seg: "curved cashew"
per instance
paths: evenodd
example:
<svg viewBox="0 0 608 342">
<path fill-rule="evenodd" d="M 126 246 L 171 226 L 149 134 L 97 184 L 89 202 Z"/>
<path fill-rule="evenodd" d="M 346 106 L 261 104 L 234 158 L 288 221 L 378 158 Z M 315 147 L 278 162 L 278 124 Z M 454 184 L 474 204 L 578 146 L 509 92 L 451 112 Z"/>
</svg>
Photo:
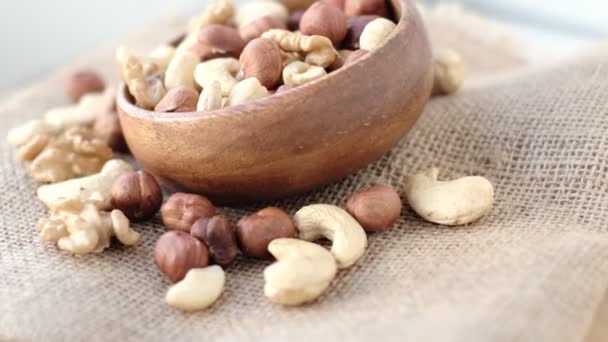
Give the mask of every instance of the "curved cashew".
<svg viewBox="0 0 608 342">
<path fill-rule="evenodd" d="M 96 113 L 105 100 L 105 95 L 101 93 L 91 93 L 83 96 L 77 104 L 73 105 L 53 108 L 47 111 L 44 116 L 44 120 L 47 124 L 56 128 L 57 129 L 63 129 L 75 126 L 80 126 L 92 124 L 95 120 L 97 116 Z"/>
<path fill-rule="evenodd" d="M 192 18 L 189 22 L 188 27 L 189 33 L 198 33 L 198 30 L 206 26 L 214 24 L 227 25 L 233 18 L 235 11 L 232 1 L 226 0 L 218 0 L 210 3 L 204 12 L 198 16 Z"/>
<path fill-rule="evenodd" d="M 168 66 L 172 60 L 175 55 L 176 50 L 177 49 L 169 45 L 162 45 L 150 51 L 146 58 L 148 62 L 143 64 L 149 64 L 153 65 L 157 72 L 163 73 L 166 72 Z M 152 73 L 148 72 L 144 74 L 150 75 Z"/>
<path fill-rule="evenodd" d="M 266 16 L 273 17 L 281 20 L 287 22 L 288 16 L 288 10 L 284 5 L 277 1 L 261 0 L 244 3 L 238 7 L 235 17 L 235 22 L 239 28 L 253 21 L 258 18 Z"/>
<path fill-rule="evenodd" d="M 283 79 L 285 84 L 290 85 L 301 85 L 317 79 L 326 75 L 327 73 L 324 68 L 317 66 L 311 65 L 304 62 L 298 61 L 294 61 L 284 67 L 283 72 Z"/>
<path fill-rule="evenodd" d="M 233 88 L 230 94 L 228 99 L 228 103 L 230 106 L 234 106 L 247 103 L 263 97 L 268 96 L 268 90 L 263 86 L 261 84 L 257 78 L 252 77 L 241 81 L 236 84 Z"/>
<path fill-rule="evenodd" d="M 464 68 L 464 64 L 460 55 L 456 52 L 452 50 L 441 50 L 435 54 L 433 62 L 434 79 L 432 95 L 445 94 L 450 94 L 456 92 L 461 87 L 464 80 L 465 69 Z"/>
<path fill-rule="evenodd" d="M 214 110 L 222 108 L 222 95 L 221 86 L 218 81 L 212 81 L 207 87 L 202 90 L 197 106 L 197 111 L 207 111 Z"/>
<path fill-rule="evenodd" d="M 363 30 L 360 36 L 359 41 L 360 48 L 371 52 L 380 46 L 386 39 L 395 28 L 396 24 L 389 20 L 384 18 L 377 18 L 367 24 Z"/>
<path fill-rule="evenodd" d="M 298 305 L 315 300 L 329 287 L 337 272 L 336 260 L 323 246 L 297 239 L 281 238 L 272 241 L 268 247 L 269 252 L 277 259 L 275 263 L 267 267 L 264 271 L 265 284 L 264 291 L 266 296 L 273 302 L 285 305 Z"/>
<path fill-rule="evenodd" d="M 236 76 L 240 70 L 240 64 L 238 60 L 234 58 L 229 57 L 227 58 L 217 58 L 198 64 L 195 69 L 194 74 L 195 79 L 199 86 L 200 86 L 204 89 L 212 84 L 212 82 L 217 81 L 220 83 L 222 91 L 222 96 L 228 96 L 235 85 L 238 82 Z"/>
<path fill-rule="evenodd" d="M 187 86 L 195 89 L 194 71 L 200 61 L 199 57 L 191 51 L 185 51 L 175 55 L 175 56 L 168 65 L 165 75 L 165 88 L 168 90 L 180 86 Z"/>
<path fill-rule="evenodd" d="M 73 179 L 62 182 L 39 187 L 37 191 L 37 195 L 42 202 L 49 208 L 54 208 L 60 205 L 67 200 L 75 200 L 83 203 L 92 200 L 98 201 L 98 208 L 103 210 L 111 208 L 111 187 L 115 179 L 123 173 L 133 171 L 133 167 L 124 160 L 114 159 L 106 162 L 100 173 L 85 177 Z"/>
<path fill-rule="evenodd" d="M 324 36 L 314 35 L 309 36 L 296 32 L 291 32 L 287 30 L 279 29 L 271 29 L 262 34 L 262 38 L 270 39 L 278 43 L 281 48 L 288 52 L 304 52 L 306 55 L 304 61 L 309 64 L 320 66 L 325 68 L 332 64 L 338 55 L 330 39 Z"/>
<path fill-rule="evenodd" d="M 125 245 L 134 245 L 139 241 L 140 235 L 139 233 L 130 228 L 129 219 L 125 216 L 123 212 L 119 210 L 113 210 L 110 214 L 112 225 L 113 230 L 115 234 L 119 241 Z"/>
<path fill-rule="evenodd" d="M 302 240 L 313 241 L 319 238 L 324 237 L 332 241 L 332 245 L 331 252 L 335 258 L 339 269 L 346 268 L 354 264 L 363 254 L 367 245 L 367 238 L 365 232 L 360 224 L 346 211 L 336 206 L 324 204 L 316 204 L 303 207 L 297 211 L 294 217 L 294 221 L 300 233 L 299 236 Z"/>
<path fill-rule="evenodd" d="M 163 98 L 166 93 L 163 83 L 160 78 L 154 77 L 146 77 L 144 70 L 144 64 L 140 58 L 135 56 L 127 48 L 121 47 L 117 49 L 116 58 L 119 65 L 119 73 L 122 79 L 127 85 L 130 92 L 136 100 L 137 105 L 145 109 L 153 109 L 159 101 Z"/>
<path fill-rule="evenodd" d="M 470 177 L 465 177 L 450 181 L 437 181 L 439 170 L 436 168 L 432 168 L 424 172 L 405 178 L 405 193 L 407 200 L 414 211 L 426 220 L 443 225 L 460 225 L 472 222 L 483 216 L 492 208 L 494 193 L 493 186 L 487 179 L 478 176 Z"/>
<path fill-rule="evenodd" d="M 34 119 L 36 120 L 31 120 L 19 126 L 13 128 L 8 132 L 7 139 L 10 144 L 14 147 L 19 147 L 26 144 L 36 137 L 36 136 L 44 134 L 53 135 L 58 132 L 58 128 L 44 121 L 39 119 Z"/>
<path fill-rule="evenodd" d="M 186 275 L 184 279 L 170 287 L 166 294 L 165 300 L 170 305 L 180 310 L 192 312 L 205 309 L 215 303 L 222 293 L 225 285 L 225 274 L 220 266 L 215 265 L 204 268 L 199 268 L 191 269 Z"/>
</svg>

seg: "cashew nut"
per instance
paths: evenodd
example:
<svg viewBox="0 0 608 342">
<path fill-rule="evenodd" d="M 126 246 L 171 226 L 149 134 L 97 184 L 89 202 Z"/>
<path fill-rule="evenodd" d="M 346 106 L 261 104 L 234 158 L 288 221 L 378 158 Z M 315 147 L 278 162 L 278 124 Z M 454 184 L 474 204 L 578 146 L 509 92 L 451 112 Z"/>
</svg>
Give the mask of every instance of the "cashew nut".
<svg viewBox="0 0 608 342">
<path fill-rule="evenodd" d="M 238 60 L 234 58 L 229 57 L 227 58 L 217 58 L 198 64 L 195 69 L 194 74 L 195 79 L 199 86 L 200 86 L 204 89 L 212 84 L 212 82 L 217 81 L 220 83 L 222 91 L 222 96 L 228 96 L 235 85 L 238 82 L 236 76 L 240 70 L 240 64 Z"/>
<path fill-rule="evenodd" d="M 222 99 L 221 84 L 217 81 L 212 81 L 207 87 L 202 90 L 197 106 L 197 111 L 209 111 L 218 109 L 222 108 Z"/>
<path fill-rule="evenodd" d="M 167 69 L 174 56 L 177 49 L 169 45 L 161 45 L 151 51 L 145 59 L 147 59 L 147 63 L 144 63 L 144 65 L 149 64 L 154 65 L 157 72 L 162 73 L 166 72 Z M 152 73 L 146 73 L 148 75 Z"/>
<path fill-rule="evenodd" d="M 447 94 L 451 94 L 456 92 L 463 85 L 465 71 L 464 64 L 460 55 L 456 52 L 452 50 L 441 50 L 435 54 L 433 61 L 434 79 L 432 95 Z"/>
<path fill-rule="evenodd" d="M 271 29 L 262 34 L 262 38 L 270 39 L 278 43 L 281 48 L 288 52 L 302 52 L 306 54 L 304 61 L 309 64 L 323 67 L 327 67 L 333 63 L 338 54 L 329 38 L 323 36 L 315 35 L 308 36 L 297 32 L 292 32 L 281 29 Z"/>
<path fill-rule="evenodd" d="M 123 173 L 132 171 L 133 167 L 124 160 L 114 159 L 106 162 L 100 173 L 85 177 L 73 179 L 58 183 L 38 187 L 37 194 L 40 200 L 49 208 L 55 208 L 63 202 L 67 200 L 76 200 L 83 203 L 90 200 L 94 200 L 99 201 L 98 208 L 103 210 L 111 208 L 111 187 L 115 179 Z"/>
<path fill-rule="evenodd" d="M 327 73 L 324 68 L 317 66 L 311 65 L 304 62 L 298 61 L 294 61 L 284 67 L 283 72 L 283 80 L 285 84 L 290 85 L 301 85 L 317 79 L 326 75 Z"/>
<path fill-rule="evenodd" d="M 7 135 L 7 139 L 10 144 L 14 147 L 19 147 L 26 144 L 33 138 L 38 135 L 45 134 L 49 134 L 53 135 L 57 132 L 58 128 L 44 121 L 39 119 L 34 119 L 36 120 L 31 120 L 19 126 L 12 128 Z"/>
<path fill-rule="evenodd" d="M 228 103 L 230 106 L 234 106 L 247 103 L 263 97 L 268 96 L 268 90 L 263 86 L 261 84 L 257 78 L 252 77 L 241 81 L 236 84 L 233 88 L 229 96 Z"/>
<path fill-rule="evenodd" d="M 285 305 L 300 305 L 315 300 L 329 287 L 337 272 L 336 262 L 331 253 L 321 246 L 307 241 L 287 238 L 280 238 L 272 241 L 268 246 L 268 251 L 278 260 L 264 270 L 265 285 L 264 290 L 265 295 L 273 302 Z"/>
<path fill-rule="evenodd" d="M 286 22 L 288 18 L 288 11 L 286 7 L 278 1 L 261 0 L 257 1 L 248 2 L 238 7 L 235 18 L 235 22 L 239 28 L 253 21 L 258 18 L 266 16 L 276 18 Z"/>
<path fill-rule="evenodd" d="M 191 269 L 186 275 L 184 279 L 170 287 L 167 292 L 165 299 L 168 304 L 180 310 L 191 312 L 205 309 L 215 303 L 222 293 L 225 285 L 225 274 L 220 266 L 215 265 L 204 268 L 199 268 Z"/>
<path fill-rule="evenodd" d="M 472 222 L 483 216 L 492 208 L 494 195 L 493 185 L 486 179 L 478 176 L 465 177 L 450 181 L 438 181 L 439 168 L 432 168 L 424 172 L 405 178 L 405 194 L 408 202 L 414 211 L 428 221 L 444 225 L 460 225 Z"/>
<path fill-rule="evenodd" d="M 129 219 L 125 216 L 123 212 L 119 210 L 113 210 L 110 214 L 111 219 L 112 223 L 112 227 L 115 234 L 119 241 L 125 245 L 134 245 L 139 241 L 140 235 L 139 233 L 130 228 L 130 224 Z"/>
<path fill-rule="evenodd" d="M 166 95 L 166 90 L 160 78 L 156 77 L 148 77 L 144 72 L 144 64 L 141 58 L 136 56 L 126 48 L 122 47 L 117 48 L 116 57 L 119 67 L 119 73 L 122 79 L 126 84 L 130 92 L 135 99 L 137 105 L 145 109 L 153 109 L 156 105 Z"/>
<path fill-rule="evenodd" d="M 389 20 L 384 18 L 377 18 L 367 24 L 363 30 L 360 36 L 359 41 L 360 48 L 371 52 L 380 46 L 386 39 L 395 28 L 396 24 Z"/>
<path fill-rule="evenodd" d="M 44 116 L 44 121 L 49 125 L 57 128 L 58 129 L 63 129 L 74 126 L 90 125 L 94 122 L 98 108 L 102 105 L 105 100 L 105 96 L 101 93 L 91 93 L 83 96 L 80 100 L 78 104 L 68 106 L 53 108 L 46 112 Z"/>
<path fill-rule="evenodd" d="M 218 0 L 210 3 L 204 12 L 198 16 L 191 19 L 188 25 L 188 29 L 190 33 L 198 33 L 198 30 L 206 26 L 214 24 L 225 25 L 229 24 L 233 18 L 235 10 L 232 1 L 226 0 Z"/>
<path fill-rule="evenodd" d="M 198 56 L 194 53 L 190 51 L 183 51 L 183 52 L 176 54 L 169 64 L 166 71 L 165 78 L 165 88 L 168 90 L 180 86 L 187 86 L 195 89 L 194 75 L 194 71 L 200 61 Z"/>
<path fill-rule="evenodd" d="M 339 269 L 348 268 L 355 263 L 363 254 L 367 246 L 367 238 L 364 230 L 360 224 L 346 211 L 336 206 L 324 204 L 316 204 L 303 207 L 297 211 L 294 217 L 294 221 L 300 233 L 299 236 L 302 240 L 313 241 L 319 238 L 324 237 L 332 241 L 332 245 L 331 252 L 335 258 Z"/>
</svg>

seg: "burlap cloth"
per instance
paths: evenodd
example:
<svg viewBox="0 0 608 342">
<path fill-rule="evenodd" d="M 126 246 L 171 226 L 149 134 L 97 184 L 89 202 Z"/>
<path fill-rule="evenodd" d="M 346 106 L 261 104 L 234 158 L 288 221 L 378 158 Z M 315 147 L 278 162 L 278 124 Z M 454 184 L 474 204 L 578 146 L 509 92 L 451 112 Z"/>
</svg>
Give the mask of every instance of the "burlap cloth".
<svg viewBox="0 0 608 342">
<path fill-rule="evenodd" d="M 29 179 L 23 167 L 14 162 L 10 148 L 2 141 L 0 168 L 0 340 L 85 341 L 173 340 L 372 341 L 583 341 L 608 284 L 608 95 L 608 46 L 601 47 L 580 58 L 552 66 L 526 68 L 515 47 L 496 30 L 482 29 L 484 20 L 461 13 L 460 21 L 450 11 L 426 13 L 435 45 L 450 45 L 464 53 L 471 76 L 467 86 L 459 95 L 432 100 L 416 126 L 395 149 L 370 166 L 340 182 L 311 193 L 274 204 L 292 212 L 305 204 L 321 202 L 343 205 L 346 196 L 378 179 L 401 189 L 404 175 L 435 165 L 441 167 L 447 177 L 480 173 L 496 184 L 496 206 L 488 216 L 468 227 L 448 228 L 424 222 L 406 207 L 394 230 L 371 236 L 367 253 L 357 265 L 341 273 L 323 298 L 312 305 L 289 309 L 271 304 L 263 295 L 263 269 L 268 263 L 241 258 L 227 273 L 227 288 L 218 303 L 206 312 L 182 315 L 162 302 L 167 285 L 152 262 L 152 247 L 163 230 L 159 220 L 135 227 L 144 234 L 142 243 L 135 248 L 114 247 L 103 253 L 78 259 L 58 252 L 55 247 L 41 242 L 34 222 L 46 212 L 34 196 L 36 184 Z M 2 137 L 12 125 L 40 115 L 45 108 L 64 102 L 62 81 L 68 70 L 62 70 L 43 81 L 13 95 L 0 106 Z M 134 44 L 148 46 L 177 32 L 175 19 L 157 24 L 128 38 Z M 109 46 L 77 62 L 112 74 Z M 220 209 L 234 219 L 264 205 Z"/>
</svg>

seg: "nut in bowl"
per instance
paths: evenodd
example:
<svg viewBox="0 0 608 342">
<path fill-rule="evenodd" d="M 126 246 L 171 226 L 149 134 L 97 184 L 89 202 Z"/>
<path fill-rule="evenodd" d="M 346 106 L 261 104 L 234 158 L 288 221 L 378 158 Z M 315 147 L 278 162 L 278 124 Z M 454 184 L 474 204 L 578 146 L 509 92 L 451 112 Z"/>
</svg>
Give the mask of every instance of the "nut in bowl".
<svg viewBox="0 0 608 342">
<path fill-rule="evenodd" d="M 168 182 L 191 191 L 203 194 L 219 204 L 273 199 L 304 192 L 339 179 L 377 159 L 392 148 L 414 124 L 429 98 L 433 80 L 430 49 L 423 23 L 411 0 L 398 0 L 390 4 L 396 26 L 382 43 L 364 56 L 347 65 L 291 90 L 266 95 L 243 104 L 202 112 L 160 113 L 138 107 L 125 84 L 119 89 L 118 108 L 125 138 L 132 153 L 146 170 Z M 301 55 L 304 62 L 314 65 L 321 60 L 320 53 L 307 52 L 314 40 L 301 37 L 321 37 L 315 41 L 328 41 L 324 36 L 301 36 L 294 38 L 302 49 L 296 54 L 286 48 L 290 45 L 282 41 L 276 41 L 286 55 Z M 261 37 L 271 39 L 281 36 L 268 31 Z M 319 66 L 327 68 L 326 59 Z M 224 103 L 231 103 L 223 93 Z"/>
</svg>

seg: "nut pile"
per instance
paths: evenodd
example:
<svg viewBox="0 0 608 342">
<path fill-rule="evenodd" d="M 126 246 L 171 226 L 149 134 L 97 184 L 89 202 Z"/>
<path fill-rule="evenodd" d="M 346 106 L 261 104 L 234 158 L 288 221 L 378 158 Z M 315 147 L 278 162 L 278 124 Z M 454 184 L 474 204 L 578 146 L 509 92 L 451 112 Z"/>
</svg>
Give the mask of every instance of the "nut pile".
<svg viewBox="0 0 608 342">
<path fill-rule="evenodd" d="M 270 0 L 257 0 L 235 7 L 230 0 L 216 0 L 202 13 L 190 21 L 185 37 L 173 46 L 168 44 L 161 46 L 148 55 L 138 55 L 125 46 L 117 48 L 116 57 L 120 76 L 127 86 L 137 105 L 145 109 L 161 112 L 185 112 L 213 110 L 243 104 L 311 82 L 353 62 L 379 47 L 391 33 L 397 24 L 389 20 L 385 0 L 317 1 L 304 11 L 289 12 L 281 2 Z"/>
</svg>

